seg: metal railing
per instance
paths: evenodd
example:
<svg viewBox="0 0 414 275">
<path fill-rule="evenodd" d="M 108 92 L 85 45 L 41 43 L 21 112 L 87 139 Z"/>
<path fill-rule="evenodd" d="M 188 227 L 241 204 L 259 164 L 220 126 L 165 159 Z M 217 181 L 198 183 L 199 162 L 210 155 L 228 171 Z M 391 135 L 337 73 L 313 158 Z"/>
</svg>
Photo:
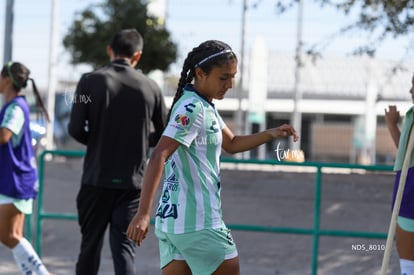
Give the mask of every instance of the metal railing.
<svg viewBox="0 0 414 275">
<path fill-rule="evenodd" d="M 297 166 L 302 167 L 312 167 L 316 169 L 315 185 L 314 192 L 314 207 L 313 212 L 314 216 L 312 228 L 279 227 L 244 224 L 227 224 L 229 228 L 234 230 L 260 232 L 311 235 L 313 236 L 312 245 L 312 258 L 311 269 L 313 275 L 317 274 L 318 267 L 319 239 L 322 236 L 363 238 L 376 239 L 387 239 L 387 233 L 380 233 L 357 231 L 331 230 L 325 230 L 320 228 L 321 207 L 322 174 L 322 168 L 355 169 L 370 171 L 392 171 L 393 166 L 383 165 L 365 165 L 353 164 L 331 163 L 307 162 L 300 163 L 296 162 L 282 162 L 274 160 L 248 160 L 228 158 L 224 158 L 220 161 L 224 163 L 269 165 Z M 43 209 L 44 169 L 45 156 L 49 154 L 70 157 L 84 157 L 85 151 L 73 151 L 49 150 L 41 153 L 39 160 L 39 189 L 37 206 L 36 231 L 36 243 L 35 248 L 38 254 L 41 255 L 42 231 L 42 221 L 46 219 L 77 220 L 77 215 L 73 213 L 64 213 L 48 212 Z"/>
</svg>

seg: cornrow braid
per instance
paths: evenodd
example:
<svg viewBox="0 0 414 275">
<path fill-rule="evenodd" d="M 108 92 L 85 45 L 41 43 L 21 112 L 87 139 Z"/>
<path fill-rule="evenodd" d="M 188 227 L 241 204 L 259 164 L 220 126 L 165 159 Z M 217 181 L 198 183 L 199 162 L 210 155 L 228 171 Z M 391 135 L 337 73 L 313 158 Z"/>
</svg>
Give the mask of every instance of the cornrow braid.
<svg viewBox="0 0 414 275">
<path fill-rule="evenodd" d="M 191 83 L 191 82 L 194 77 L 194 70 L 191 69 L 192 59 L 194 55 L 194 52 L 193 54 L 194 49 L 190 52 L 188 54 L 184 62 L 180 77 L 178 84 L 177 90 L 172 103 L 168 116 L 169 121 L 170 117 L 173 107 L 178 100 L 182 96 L 184 87 L 187 83 Z"/>
<path fill-rule="evenodd" d="M 184 88 L 187 84 L 191 84 L 195 76 L 195 69 L 198 67 L 202 69 L 208 75 L 214 67 L 219 67 L 223 65 L 230 60 L 238 60 L 236 56 L 229 45 L 223 42 L 216 40 L 209 40 L 202 43 L 198 46 L 194 48 L 188 54 L 184 62 L 180 77 L 178 84 L 176 93 L 173 100 L 168 116 L 169 121 L 173 107 L 178 100 L 182 96 Z"/>
</svg>

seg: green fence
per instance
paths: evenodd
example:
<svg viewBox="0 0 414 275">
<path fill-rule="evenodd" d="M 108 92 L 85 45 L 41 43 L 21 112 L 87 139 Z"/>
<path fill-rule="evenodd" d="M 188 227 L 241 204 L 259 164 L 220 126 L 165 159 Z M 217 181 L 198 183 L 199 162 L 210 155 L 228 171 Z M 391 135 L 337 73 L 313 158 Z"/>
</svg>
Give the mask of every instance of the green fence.
<svg viewBox="0 0 414 275">
<path fill-rule="evenodd" d="M 363 165 L 353 164 L 331 163 L 307 162 L 302 163 L 290 162 L 283 162 L 272 160 L 247 160 L 228 158 L 223 158 L 222 162 L 230 163 L 293 166 L 310 167 L 314 167 L 316 171 L 314 194 L 314 213 L 313 228 L 307 228 L 279 227 L 243 224 L 228 224 L 229 228 L 235 230 L 261 232 L 294 234 L 309 235 L 313 235 L 312 248 L 312 260 L 311 267 L 313 275 L 317 275 L 318 265 L 319 243 L 320 236 L 347 237 L 378 239 L 387 239 L 387 233 L 379 233 L 355 231 L 329 230 L 324 230 L 320 228 L 321 198 L 323 168 L 356 169 L 368 171 L 392 171 L 392 166 L 380 165 Z M 36 234 L 36 240 L 35 249 L 41 256 L 42 230 L 42 221 L 46 219 L 77 220 L 77 215 L 73 213 L 64 213 L 48 212 L 43 210 L 44 167 L 46 154 L 70 157 L 84 157 L 85 151 L 71 151 L 49 150 L 44 152 L 40 155 L 39 162 L 39 191 L 37 205 Z"/>
</svg>

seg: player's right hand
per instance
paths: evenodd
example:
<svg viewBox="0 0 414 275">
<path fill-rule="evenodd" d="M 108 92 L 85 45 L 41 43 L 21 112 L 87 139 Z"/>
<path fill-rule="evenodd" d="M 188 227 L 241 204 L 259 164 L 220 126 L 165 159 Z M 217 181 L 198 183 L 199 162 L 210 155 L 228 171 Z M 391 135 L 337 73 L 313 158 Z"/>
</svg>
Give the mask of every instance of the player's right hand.
<svg viewBox="0 0 414 275">
<path fill-rule="evenodd" d="M 148 231 L 149 226 L 150 222 L 150 218 L 149 215 L 142 216 L 137 213 L 131 221 L 129 225 L 126 233 L 128 238 L 135 242 L 139 247 L 145 238 Z"/>
</svg>

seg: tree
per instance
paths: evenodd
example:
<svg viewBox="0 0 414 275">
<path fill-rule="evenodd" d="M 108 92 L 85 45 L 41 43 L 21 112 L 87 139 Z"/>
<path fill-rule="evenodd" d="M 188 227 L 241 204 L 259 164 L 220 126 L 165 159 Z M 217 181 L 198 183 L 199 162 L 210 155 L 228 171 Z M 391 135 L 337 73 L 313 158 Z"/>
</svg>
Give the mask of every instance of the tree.
<svg viewBox="0 0 414 275">
<path fill-rule="evenodd" d="M 177 45 L 171 40 L 169 31 L 165 29 L 164 25 L 158 23 L 158 19 L 147 14 L 147 1 L 141 0 L 104 0 L 103 3 L 91 5 L 76 15 L 74 22 L 73 22 L 63 40 L 63 45 L 71 53 L 71 64 L 77 64 L 86 63 L 93 66 L 95 69 L 108 64 L 108 57 L 106 53 L 106 47 L 110 42 L 113 36 L 118 30 L 126 28 L 135 28 L 142 34 L 144 41 L 144 47 L 142 56 L 138 66 L 144 73 L 157 69 L 164 71 L 176 60 L 177 54 Z"/>
<path fill-rule="evenodd" d="M 330 6 L 338 9 L 346 14 L 356 11 L 359 19 L 340 29 L 339 32 L 328 39 L 334 39 L 335 35 L 340 35 L 351 31 L 360 30 L 365 31 L 370 39 L 369 42 L 354 49 L 354 54 L 367 54 L 371 56 L 375 55 L 376 50 L 385 39 L 401 37 L 406 36 L 413 33 L 414 29 L 414 1 L 410 0 L 320 0 L 313 0 L 323 6 Z M 276 11 L 280 14 L 297 4 L 300 0 L 276 0 Z M 318 45 L 314 45 L 307 51 L 310 53 L 319 53 L 321 49 L 325 46 L 325 42 Z M 407 50 L 413 47 L 407 46 Z"/>
</svg>

